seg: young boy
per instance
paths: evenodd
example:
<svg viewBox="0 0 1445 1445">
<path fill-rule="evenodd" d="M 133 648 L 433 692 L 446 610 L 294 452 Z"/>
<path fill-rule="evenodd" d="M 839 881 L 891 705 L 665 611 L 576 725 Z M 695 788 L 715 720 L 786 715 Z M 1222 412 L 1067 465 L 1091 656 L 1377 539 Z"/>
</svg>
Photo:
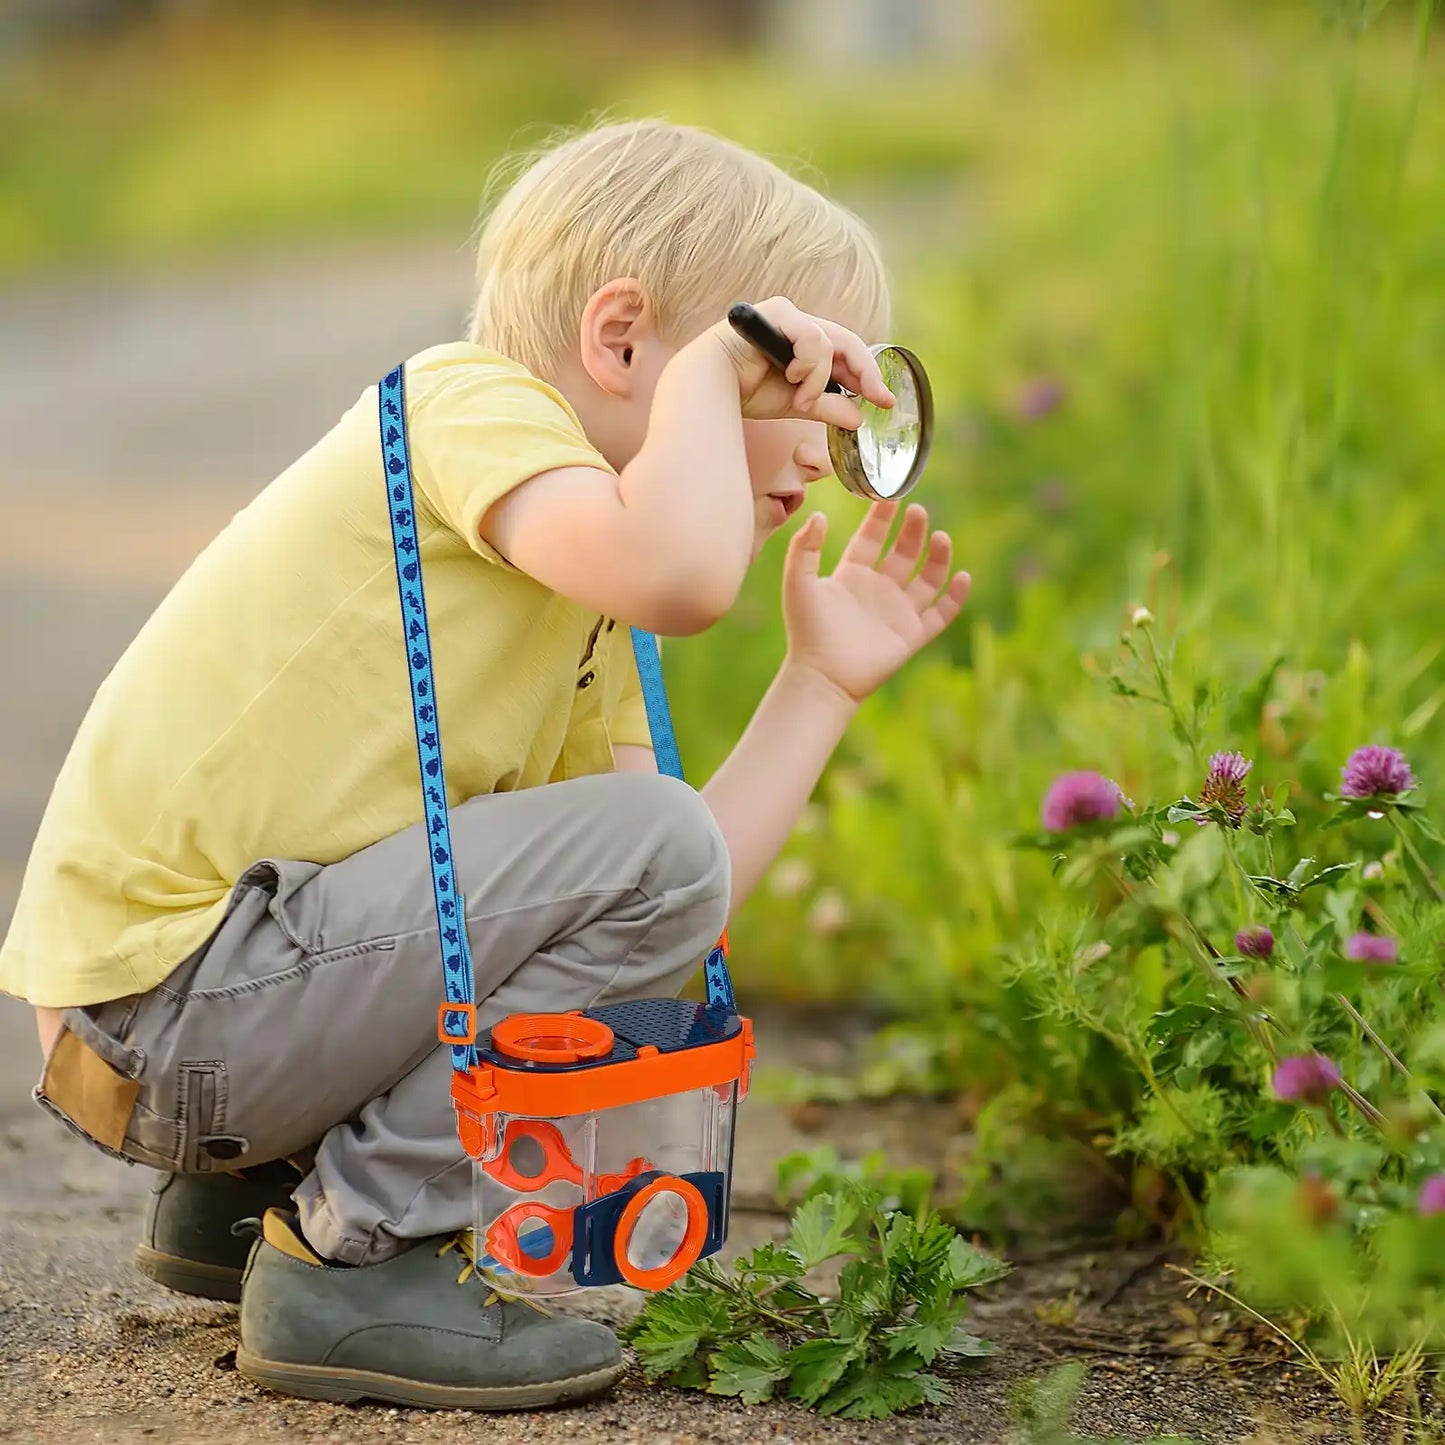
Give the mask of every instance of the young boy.
<svg viewBox="0 0 1445 1445">
<path fill-rule="evenodd" d="M 743 739 L 701 793 L 656 772 L 627 624 L 675 637 L 699 632 L 727 613 L 759 548 L 829 471 L 825 423 L 858 426 L 857 404 L 823 388 L 831 378 L 885 407 L 892 400 L 864 343 L 888 335 L 886 280 L 869 236 L 852 216 L 749 152 L 689 128 L 643 122 L 593 129 L 537 156 L 496 207 L 479 239 L 480 288 L 469 341 L 422 351 L 404 369 L 417 516 L 480 1030 L 513 1012 L 566 1010 L 679 991 L 782 846 L 857 705 L 959 614 L 969 578 L 949 575 L 951 543 L 913 507 L 889 549 L 893 507 L 873 508 L 830 577 L 818 571 L 826 523 L 816 514 L 792 538 L 783 590 L 788 654 Z M 100 688 L 53 790 L 0 961 L 0 987 L 36 1005 L 46 1061 L 36 1100 L 97 1147 L 162 1172 L 148 1214 L 140 1267 L 173 1289 L 242 1302 L 240 1368 L 252 1380 L 302 1396 L 480 1408 L 540 1405 L 604 1391 L 621 1373 L 617 1340 L 603 1327 L 456 1286 L 467 1260 L 450 1247 L 471 1220 L 470 1176 L 449 1098 L 449 1050 L 436 1039 L 440 971 L 373 386 L 328 434 L 240 513 L 185 574 Z M 793 341 L 797 360 L 780 374 L 725 324 L 730 302 L 772 296 L 759 309 Z M 264 1213 L 262 1238 L 249 1253 L 230 1225 Z"/>
</svg>

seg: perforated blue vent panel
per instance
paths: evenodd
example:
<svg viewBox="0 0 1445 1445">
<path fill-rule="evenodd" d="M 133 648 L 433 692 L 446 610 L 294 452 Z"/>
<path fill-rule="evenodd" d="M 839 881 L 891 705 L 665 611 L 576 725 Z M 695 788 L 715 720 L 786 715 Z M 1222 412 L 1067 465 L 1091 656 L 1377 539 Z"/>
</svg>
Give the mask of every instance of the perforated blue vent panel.
<svg viewBox="0 0 1445 1445">
<path fill-rule="evenodd" d="M 478 1037 L 478 1054 L 486 1063 L 513 1071 L 562 1072 L 604 1067 L 636 1058 L 639 1047 L 650 1045 L 663 1054 L 714 1044 L 737 1036 L 742 1030 L 741 1018 L 730 1008 L 676 999 L 646 999 L 618 1003 L 584 1011 L 584 1015 L 607 1025 L 614 1033 L 614 1048 L 607 1057 L 574 1064 L 545 1064 L 520 1061 L 493 1050 L 489 1031 Z"/>
</svg>

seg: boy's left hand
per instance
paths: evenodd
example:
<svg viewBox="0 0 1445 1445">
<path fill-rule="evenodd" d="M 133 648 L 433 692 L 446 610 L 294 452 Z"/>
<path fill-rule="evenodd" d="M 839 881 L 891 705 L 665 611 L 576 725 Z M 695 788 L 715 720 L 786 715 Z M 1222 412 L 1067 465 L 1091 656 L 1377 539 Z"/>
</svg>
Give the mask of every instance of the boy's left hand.
<svg viewBox="0 0 1445 1445">
<path fill-rule="evenodd" d="M 783 609 L 788 638 L 788 664 L 815 672 L 854 703 L 861 702 L 959 616 L 972 584 L 966 571 L 948 578 L 952 549 L 951 539 L 941 530 L 929 536 L 927 510 L 911 504 L 892 548 L 887 547 L 888 534 L 899 504 L 882 501 L 873 505 L 849 542 L 835 570 L 826 577 L 819 574 L 828 518 L 813 514 L 790 542 L 783 584 Z"/>
</svg>

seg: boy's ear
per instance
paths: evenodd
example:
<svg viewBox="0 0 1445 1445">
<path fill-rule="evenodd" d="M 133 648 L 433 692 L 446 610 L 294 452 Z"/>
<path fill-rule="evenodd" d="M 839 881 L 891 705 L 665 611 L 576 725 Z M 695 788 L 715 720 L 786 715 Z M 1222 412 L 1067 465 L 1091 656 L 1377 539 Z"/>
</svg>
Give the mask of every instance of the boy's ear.
<svg viewBox="0 0 1445 1445">
<path fill-rule="evenodd" d="M 639 369 L 636 364 L 638 347 L 655 336 L 654 313 L 645 289 L 633 277 L 611 280 L 596 291 L 589 300 L 582 315 L 579 340 L 581 364 L 594 383 L 608 395 L 626 397 L 634 386 Z"/>
</svg>

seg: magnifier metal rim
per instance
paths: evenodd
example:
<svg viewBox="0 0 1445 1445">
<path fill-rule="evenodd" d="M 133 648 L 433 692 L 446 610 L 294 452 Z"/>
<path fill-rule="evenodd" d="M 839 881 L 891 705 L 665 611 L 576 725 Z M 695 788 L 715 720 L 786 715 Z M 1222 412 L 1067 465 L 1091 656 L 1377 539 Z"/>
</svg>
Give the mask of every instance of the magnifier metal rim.
<svg viewBox="0 0 1445 1445">
<path fill-rule="evenodd" d="M 898 354 L 908 368 L 916 388 L 919 416 L 919 446 L 903 484 L 890 494 L 884 495 L 874 488 L 862 463 L 857 432 L 832 426 L 828 428 L 829 455 L 837 477 L 848 491 L 865 499 L 884 501 L 896 500 L 908 494 L 921 478 L 931 447 L 933 427 L 933 400 L 930 382 L 919 358 L 908 348 L 892 343 L 884 343 L 868 348 L 875 358 L 888 351 Z"/>
</svg>

